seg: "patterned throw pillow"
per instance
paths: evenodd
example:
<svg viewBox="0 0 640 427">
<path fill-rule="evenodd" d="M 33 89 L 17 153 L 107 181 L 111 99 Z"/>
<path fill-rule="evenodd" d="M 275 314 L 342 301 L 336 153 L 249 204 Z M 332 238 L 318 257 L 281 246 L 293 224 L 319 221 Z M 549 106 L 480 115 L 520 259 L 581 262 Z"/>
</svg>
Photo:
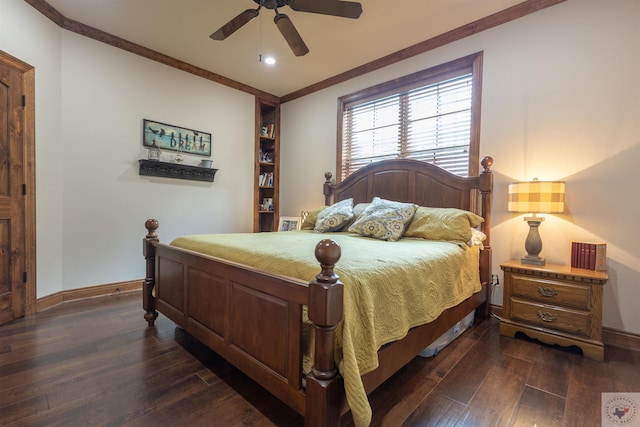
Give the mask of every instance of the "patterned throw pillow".
<svg viewBox="0 0 640 427">
<path fill-rule="evenodd" d="M 350 198 L 331 205 L 319 212 L 316 221 L 314 231 L 319 232 L 326 232 L 337 231 L 353 218 L 354 215 L 353 210 L 353 199 Z"/>
<path fill-rule="evenodd" d="M 348 231 L 356 233 L 366 237 L 372 237 L 383 240 L 396 241 L 401 238 L 406 226 L 411 220 L 418 206 L 414 204 L 391 201 L 374 197 L 371 203 L 357 219 L 349 229 Z"/>
</svg>

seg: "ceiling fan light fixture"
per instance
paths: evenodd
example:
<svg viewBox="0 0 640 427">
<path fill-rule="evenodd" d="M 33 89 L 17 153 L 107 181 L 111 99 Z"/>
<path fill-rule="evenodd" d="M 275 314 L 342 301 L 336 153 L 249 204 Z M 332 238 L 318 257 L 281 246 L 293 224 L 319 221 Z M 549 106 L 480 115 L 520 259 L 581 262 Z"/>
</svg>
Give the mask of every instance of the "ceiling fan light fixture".
<svg viewBox="0 0 640 427">
<path fill-rule="evenodd" d="M 258 16 L 261 8 L 265 8 L 275 10 L 276 15 L 274 21 L 283 36 L 296 56 L 303 56 L 307 54 L 309 50 L 296 29 L 292 22 L 287 15 L 279 13 L 278 8 L 289 6 L 292 10 L 320 14 L 356 19 L 362 14 L 362 5 L 358 2 L 334 0 L 252 0 L 258 5 L 258 9 L 249 9 L 244 11 L 213 33 L 210 37 L 215 40 L 223 40 L 253 19 Z"/>
</svg>

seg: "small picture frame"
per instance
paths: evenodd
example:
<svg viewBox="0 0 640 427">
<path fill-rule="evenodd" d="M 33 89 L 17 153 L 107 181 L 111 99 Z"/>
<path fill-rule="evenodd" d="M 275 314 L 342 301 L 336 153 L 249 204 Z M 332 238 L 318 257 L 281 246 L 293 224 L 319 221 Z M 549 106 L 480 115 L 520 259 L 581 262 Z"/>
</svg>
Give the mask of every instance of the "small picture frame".
<svg viewBox="0 0 640 427">
<path fill-rule="evenodd" d="M 290 231 L 299 230 L 301 225 L 301 221 L 300 217 L 280 217 L 279 220 L 278 231 Z"/>
</svg>

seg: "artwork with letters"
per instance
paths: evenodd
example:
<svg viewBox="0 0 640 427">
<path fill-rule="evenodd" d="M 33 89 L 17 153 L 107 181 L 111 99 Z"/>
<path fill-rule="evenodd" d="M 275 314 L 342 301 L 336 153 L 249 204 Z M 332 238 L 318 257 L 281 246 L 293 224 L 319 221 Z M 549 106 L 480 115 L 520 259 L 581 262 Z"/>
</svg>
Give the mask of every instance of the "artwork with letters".
<svg viewBox="0 0 640 427">
<path fill-rule="evenodd" d="M 210 133 L 195 130 L 144 119 L 143 122 L 143 147 L 148 148 L 155 146 L 162 150 L 170 150 L 187 154 L 191 154 L 205 156 L 211 156 L 212 144 L 212 137 Z"/>
</svg>

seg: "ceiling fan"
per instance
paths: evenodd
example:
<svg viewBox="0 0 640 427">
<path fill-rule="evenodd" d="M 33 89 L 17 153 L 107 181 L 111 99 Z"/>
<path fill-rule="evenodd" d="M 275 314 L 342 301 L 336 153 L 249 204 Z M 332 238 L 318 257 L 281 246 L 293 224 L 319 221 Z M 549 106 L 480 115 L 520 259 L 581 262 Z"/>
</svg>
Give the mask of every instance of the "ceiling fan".
<svg viewBox="0 0 640 427">
<path fill-rule="evenodd" d="M 303 56 L 310 51 L 302 39 L 292 22 L 287 15 L 279 12 L 278 8 L 288 6 L 295 11 L 314 13 L 356 19 L 362 14 L 362 6 L 358 2 L 334 0 L 252 0 L 259 5 L 256 9 L 248 9 L 229 21 L 216 31 L 209 36 L 215 40 L 224 40 L 254 18 L 258 16 L 261 8 L 264 7 L 268 9 L 275 10 L 275 14 L 274 22 L 296 56 Z"/>
</svg>

